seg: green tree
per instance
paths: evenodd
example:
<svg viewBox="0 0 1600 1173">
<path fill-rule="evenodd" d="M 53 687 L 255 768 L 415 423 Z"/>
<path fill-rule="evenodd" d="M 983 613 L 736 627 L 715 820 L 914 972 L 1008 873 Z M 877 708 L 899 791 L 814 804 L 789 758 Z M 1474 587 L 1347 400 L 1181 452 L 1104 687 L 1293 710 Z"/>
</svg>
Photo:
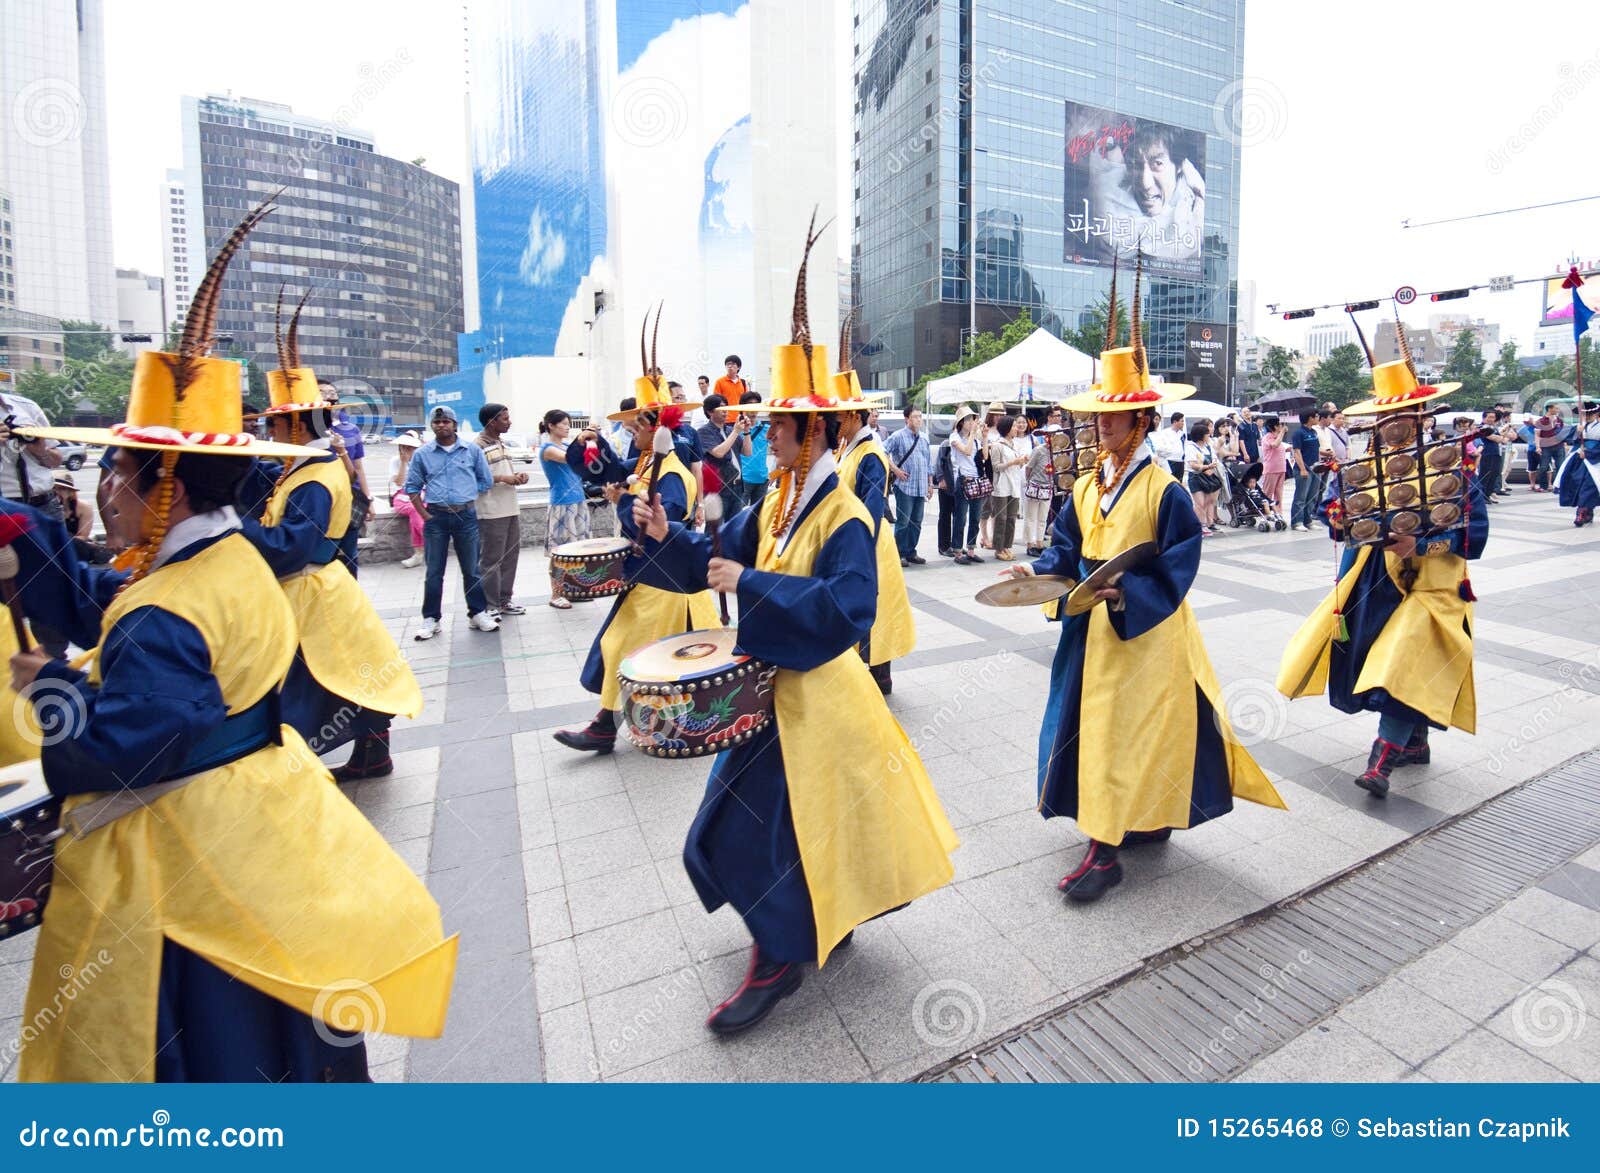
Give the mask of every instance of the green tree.
<svg viewBox="0 0 1600 1173">
<path fill-rule="evenodd" d="M 77 396 L 90 401 L 99 415 L 116 421 L 125 418 L 132 382 L 134 362 L 128 355 L 115 351 L 108 351 L 96 362 L 68 363 L 66 372 Z"/>
<path fill-rule="evenodd" d="M 112 334 L 98 322 L 71 319 L 62 321 L 64 358 L 68 361 L 93 361 L 112 348 Z"/>
<path fill-rule="evenodd" d="M 1517 346 L 1515 342 L 1507 342 L 1502 344 L 1497 358 L 1485 373 L 1489 403 L 1513 401 L 1525 385 L 1533 379 L 1533 373 L 1521 365 L 1517 355 Z"/>
<path fill-rule="evenodd" d="M 971 338 L 969 347 L 961 357 L 921 377 L 907 393 L 907 403 L 921 408 L 925 406 L 927 384 L 932 380 L 949 376 L 982 364 L 1012 348 L 1033 333 L 1035 326 L 1028 311 L 1024 308 L 1015 319 L 1007 323 L 999 335 L 988 332 L 979 333 Z"/>
<path fill-rule="evenodd" d="M 164 349 L 167 353 L 174 353 L 179 349 L 185 320 L 176 317 L 168 326 Z"/>
<path fill-rule="evenodd" d="M 1328 355 L 1320 362 L 1308 381 L 1308 390 L 1320 402 L 1332 402 L 1342 407 L 1364 397 L 1370 386 L 1370 379 L 1364 369 L 1364 357 L 1360 348 L 1353 342 L 1331 348 Z"/>
<path fill-rule="evenodd" d="M 1258 380 L 1260 388 L 1265 391 L 1281 390 L 1297 386 L 1298 378 L 1292 362 L 1301 356 L 1297 350 L 1270 344 L 1262 362 Z"/>
<path fill-rule="evenodd" d="M 1111 346 L 1122 347 L 1130 345 L 1131 335 L 1131 319 L 1127 304 L 1119 297 L 1117 304 L 1117 336 L 1114 342 L 1108 344 L 1106 340 L 1106 325 L 1110 307 L 1109 294 L 1101 294 L 1098 300 L 1084 311 L 1078 329 L 1068 329 L 1063 332 L 1063 340 L 1086 355 L 1096 357 Z M 1141 323 L 1141 335 L 1147 345 L 1149 337 L 1149 324 L 1146 320 Z"/>
<path fill-rule="evenodd" d="M 1490 405 L 1490 393 L 1485 376 L 1485 359 L 1476 336 L 1470 329 L 1462 329 L 1457 335 L 1443 370 L 1441 381 L 1461 383 L 1461 387 L 1450 395 L 1453 405 L 1465 409 L 1481 409 Z"/>
<path fill-rule="evenodd" d="M 69 376 L 64 373 L 52 373 L 40 367 L 19 371 L 16 381 L 17 392 L 31 400 L 41 408 L 53 424 L 62 424 L 72 416 L 77 397 Z"/>
</svg>

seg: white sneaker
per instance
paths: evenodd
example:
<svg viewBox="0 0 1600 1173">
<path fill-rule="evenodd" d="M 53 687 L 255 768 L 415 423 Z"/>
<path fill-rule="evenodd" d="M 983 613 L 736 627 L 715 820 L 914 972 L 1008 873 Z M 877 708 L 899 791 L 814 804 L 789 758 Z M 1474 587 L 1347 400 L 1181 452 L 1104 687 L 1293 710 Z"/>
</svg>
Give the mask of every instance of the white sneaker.
<svg viewBox="0 0 1600 1173">
<path fill-rule="evenodd" d="M 484 632 L 491 632 L 498 631 L 500 625 L 491 613 L 484 611 L 472 615 L 469 620 L 470 625 L 477 630 Z"/>
<path fill-rule="evenodd" d="M 427 641 L 435 637 L 441 631 L 441 621 L 437 619 L 429 619 L 425 618 L 414 636 L 414 641 Z"/>
<path fill-rule="evenodd" d="M 417 551 L 410 556 L 401 560 L 399 564 L 403 567 L 408 568 L 413 568 L 422 564 L 424 560 L 421 551 Z"/>
</svg>

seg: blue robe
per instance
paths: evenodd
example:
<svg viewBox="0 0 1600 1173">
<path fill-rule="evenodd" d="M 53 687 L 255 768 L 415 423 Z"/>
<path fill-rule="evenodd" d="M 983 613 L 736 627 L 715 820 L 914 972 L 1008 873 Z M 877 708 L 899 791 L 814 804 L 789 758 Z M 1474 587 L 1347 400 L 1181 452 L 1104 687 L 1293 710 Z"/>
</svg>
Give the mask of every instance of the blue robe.
<svg viewBox="0 0 1600 1173">
<path fill-rule="evenodd" d="M 601 694 L 606 672 L 602 647 L 602 639 L 629 595 L 625 589 L 615 600 L 593 642 L 580 677 L 580 683 L 589 693 Z M 684 522 L 687 512 L 687 496 L 679 477 L 665 477 L 657 483 L 662 505 L 670 522 Z M 650 560 L 636 544 L 624 562 L 624 577 L 628 583 L 641 582 L 654 586 L 663 584 L 641 575 Z M 619 503 L 616 511 L 621 535 L 632 541 L 638 540 L 632 514 L 633 496 L 625 496 Z M 685 594 L 677 584 L 666 583 L 663 589 Z M 568 448 L 570 464 L 571 453 L 580 446 L 574 444 Z M 688 603 L 685 599 L 685 616 L 688 616 Z"/>
<path fill-rule="evenodd" d="M 1332 706 L 1346 713 L 1376 712 L 1420 727 L 1429 724 L 1442 730 L 1445 726 L 1428 720 L 1423 714 L 1393 698 L 1386 689 L 1376 688 L 1359 693 L 1354 690 L 1369 652 L 1404 597 L 1387 571 L 1386 558 L 1370 554 L 1341 611 L 1349 632 L 1349 640 L 1335 640 L 1331 646 L 1326 693 Z M 1449 532 L 1450 553 L 1471 560 L 1479 559 L 1485 546 L 1489 528 L 1487 500 L 1475 475 L 1469 477 L 1467 526 Z M 1330 530 L 1329 507 L 1340 495 L 1338 474 L 1333 475 L 1317 513 Z M 1359 547 L 1345 545 L 1338 573 L 1341 581 L 1354 563 Z"/>
<path fill-rule="evenodd" d="M 127 613 L 100 641 L 100 617 L 126 574 L 78 562 L 63 524 L 25 506 L 0 502 L 0 512 L 29 514 L 35 528 L 14 544 L 23 567 L 19 579 L 24 609 L 31 618 L 59 623 L 75 645 L 100 648 L 101 685 L 90 686 L 87 674 L 55 660 L 40 670 L 39 680 L 50 681 L 56 698 L 68 691 L 76 697 L 75 736 L 47 740 L 40 753 L 46 782 L 56 796 L 141 788 L 182 773 L 193 751 L 214 744 L 227 713 L 204 638 L 194 625 L 158 607 L 143 607 Z M 154 1075 L 156 1081 L 364 1081 L 367 1077 L 365 1048 L 358 1036 L 344 1035 L 230 977 L 211 963 L 169 940 L 163 946 Z M 168 561 L 185 562 L 226 534 L 189 544 Z M 276 714 L 269 710 L 270 729 L 277 730 Z"/>
<path fill-rule="evenodd" d="M 281 522 L 270 527 L 257 520 L 265 506 L 264 502 L 248 515 L 242 515 L 242 531 L 279 579 L 308 568 L 336 560 L 339 546 L 327 537 L 333 501 L 327 489 L 318 483 L 301 484 L 289 496 Z M 326 753 L 368 731 L 369 723 L 359 719 L 344 723 L 329 720 L 348 698 L 339 698 L 312 677 L 302 652 L 298 650 L 282 690 L 283 722 L 297 730 L 317 754 Z M 259 491 L 261 474 L 274 466 L 258 461 L 245 483 L 252 497 Z M 330 455 L 307 463 L 323 463 L 337 459 Z M 281 463 L 272 475 L 274 485 L 281 470 Z M 330 740 L 323 739 L 323 734 L 333 732 Z"/>
<path fill-rule="evenodd" d="M 1106 611 L 1113 630 L 1122 641 L 1137 638 L 1173 615 L 1185 599 L 1199 568 L 1203 538 L 1191 499 L 1181 484 L 1173 483 L 1163 492 L 1156 525 L 1158 556 L 1125 572 L 1118 584 L 1123 593 L 1124 609 Z M 1079 759 L 1077 748 L 1090 611 L 1076 616 L 1061 615 L 1061 637 L 1052 667 L 1048 698 L 1040 735 L 1037 780 L 1040 814 L 1045 818 L 1078 817 Z M 1189 823 L 1191 827 L 1232 811 L 1232 796 L 1226 752 L 1214 710 L 1203 691 L 1196 686 L 1197 729 Z M 1069 497 L 1059 510 L 1052 529 L 1051 544 L 1032 566 L 1036 574 L 1065 576 L 1081 581 L 1093 569 L 1080 555 L 1082 539 L 1076 511 Z M 1112 506 L 1112 513 L 1141 499 L 1133 490 L 1138 478 L 1150 475 L 1153 464 L 1147 463 L 1131 475 Z"/>
<path fill-rule="evenodd" d="M 1600 441 L 1586 440 L 1562 465 L 1557 478 L 1558 501 L 1561 506 L 1593 510 L 1600 509 L 1600 489 L 1596 486 L 1592 471 L 1595 465 L 1600 465 Z"/>
<path fill-rule="evenodd" d="M 708 912 L 730 903 L 740 914 L 767 959 L 802 963 L 817 960 L 817 931 L 789 804 L 788 785 L 777 721 L 770 721 L 750 740 L 718 755 L 684 848 L 684 867 Z M 755 570 L 760 532 L 760 507 L 745 507 L 720 529 L 722 555 L 750 568 L 741 577 L 738 592 L 739 630 L 737 650 L 782 668 L 803 671 L 818 668 L 859 644 L 869 634 L 876 611 L 876 561 L 870 534 L 863 526 L 845 525 L 827 539 L 809 577 Z M 650 557 L 639 580 L 665 590 L 705 590 L 710 538 L 674 524 L 665 543 L 650 543 Z M 805 525 L 814 505 L 835 488 L 838 478 L 829 476 L 792 524 L 796 530 Z"/>
</svg>

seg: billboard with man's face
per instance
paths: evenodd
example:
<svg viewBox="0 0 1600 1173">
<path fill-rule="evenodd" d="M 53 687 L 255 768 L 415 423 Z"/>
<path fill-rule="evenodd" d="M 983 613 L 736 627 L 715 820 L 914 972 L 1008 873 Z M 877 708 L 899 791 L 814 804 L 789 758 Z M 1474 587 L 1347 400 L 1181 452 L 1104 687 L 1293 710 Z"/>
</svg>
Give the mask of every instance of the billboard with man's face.
<svg viewBox="0 0 1600 1173">
<path fill-rule="evenodd" d="M 1110 266 L 1114 255 L 1130 259 L 1137 245 L 1143 249 L 1147 271 L 1195 279 L 1202 277 L 1202 244 L 1205 220 L 1205 133 L 1068 101 L 1065 105 L 1064 261 Z"/>
</svg>

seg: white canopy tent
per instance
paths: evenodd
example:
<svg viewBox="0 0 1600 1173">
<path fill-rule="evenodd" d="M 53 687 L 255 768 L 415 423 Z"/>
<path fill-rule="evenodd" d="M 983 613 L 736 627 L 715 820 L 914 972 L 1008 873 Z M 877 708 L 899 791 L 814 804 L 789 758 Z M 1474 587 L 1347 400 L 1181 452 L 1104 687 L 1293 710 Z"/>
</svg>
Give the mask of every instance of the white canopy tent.
<svg viewBox="0 0 1600 1173">
<path fill-rule="evenodd" d="M 1094 360 L 1039 327 L 1020 343 L 985 363 L 948 377 L 930 381 L 927 387 L 927 403 L 947 405 L 975 401 L 981 403 L 994 400 L 1017 402 L 1027 376 L 1031 376 L 1032 398 L 1042 403 L 1049 403 L 1088 389 L 1093 380 Z"/>
</svg>

